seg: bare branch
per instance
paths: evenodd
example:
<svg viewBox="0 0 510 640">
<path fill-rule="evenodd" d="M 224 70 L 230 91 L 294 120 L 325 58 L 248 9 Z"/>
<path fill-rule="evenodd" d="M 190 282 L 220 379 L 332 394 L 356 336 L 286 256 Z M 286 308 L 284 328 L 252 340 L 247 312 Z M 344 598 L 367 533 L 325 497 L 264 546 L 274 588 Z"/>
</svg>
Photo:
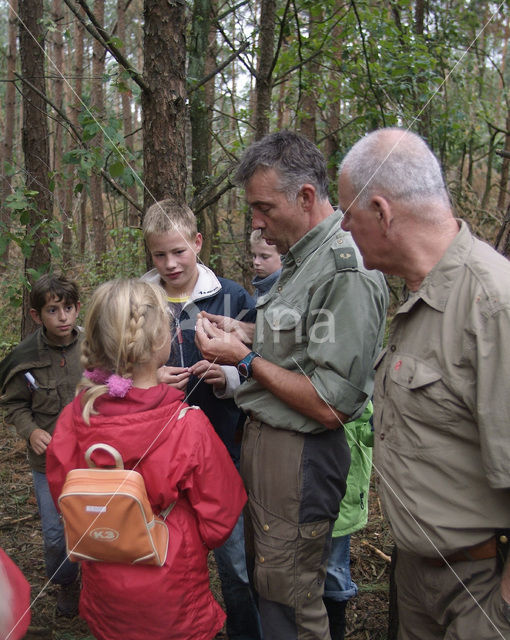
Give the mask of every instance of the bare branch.
<svg viewBox="0 0 510 640">
<path fill-rule="evenodd" d="M 75 139 L 83 148 L 87 148 L 87 146 L 82 139 L 80 133 L 64 112 L 59 109 L 46 95 L 41 92 L 28 81 L 17 73 L 14 74 L 42 98 L 54 110 L 72 131 L 74 133 Z M 104 168 L 101 169 L 101 174 L 106 181 L 123 197 L 135 208 L 141 213 L 143 213 L 143 207 L 138 203 L 121 187 L 111 178 Z"/>
<path fill-rule="evenodd" d="M 148 87 L 144 81 L 142 76 L 139 72 L 135 70 L 119 49 L 113 44 L 111 35 L 107 33 L 105 29 L 98 23 L 93 13 L 92 13 L 84 0 L 76 0 L 86 13 L 91 23 L 90 25 L 83 17 L 74 5 L 73 0 L 64 0 L 67 5 L 74 14 L 89 32 L 114 58 L 127 72 L 135 83 L 144 91 L 148 91 Z"/>
<path fill-rule="evenodd" d="M 250 46 L 250 42 L 246 41 L 242 45 L 238 50 L 233 52 L 226 60 L 198 82 L 190 87 L 188 87 L 188 94 L 193 92 L 205 84 L 223 70 L 227 66 L 245 50 Z"/>
</svg>

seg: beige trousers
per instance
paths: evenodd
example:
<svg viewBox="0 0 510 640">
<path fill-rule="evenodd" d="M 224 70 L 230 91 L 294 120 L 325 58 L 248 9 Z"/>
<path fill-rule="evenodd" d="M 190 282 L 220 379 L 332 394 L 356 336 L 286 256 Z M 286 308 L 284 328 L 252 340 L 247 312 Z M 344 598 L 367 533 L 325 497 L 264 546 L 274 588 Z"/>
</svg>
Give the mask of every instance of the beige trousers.
<svg viewBox="0 0 510 640">
<path fill-rule="evenodd" d="M 399 617 L 399 640 L 510 640 L 510 621 L 506 616 L 499 586 L 500 576 L 496 567 L 496 559 L 457 562 L 448 567 L 434 567 L 429 565 L 421 558 L 405 552 L 399 548 L 395 574 L 396 580 Z"/>
</svg>

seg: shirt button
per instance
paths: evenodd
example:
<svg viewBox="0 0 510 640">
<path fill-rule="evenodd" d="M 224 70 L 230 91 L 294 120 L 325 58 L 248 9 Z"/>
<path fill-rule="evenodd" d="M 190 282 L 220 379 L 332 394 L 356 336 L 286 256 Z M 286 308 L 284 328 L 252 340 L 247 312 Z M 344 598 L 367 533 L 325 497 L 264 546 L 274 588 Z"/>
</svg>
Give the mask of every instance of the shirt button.
<svg viewBox="0 0 510 640">
<path fill-rule="evenodd" d="M 308 592 L 307 594 L 307 598 L 310 599 L 312 595 L 311 592 Z"/>
<path fill-rule="evenodd" d="M 296 260 L 296 262 L 298 265 L 301 264 L 301 258 L 298 257 Z"/>
<path fill-rule="evenodd" d="M 390 347 L 390 351 L 393 352 L 397 351 L 396 350 L 396 345 L 391 345 Z"/>
<path fill-rule="evenodd" d="M 318 536 L 317 535 L 317 531 L 315 530 L 314 530 L 311 532 L 311 536 L 314 537 Z"/>
<path fill-rule="evenodd" d="M 264 563 L 265 561 L 265 560 L 264 556 L 259 556 L 259 562 Z"/>
<path fill-rule="evenodd" d="M 281 292 L 282 290 L 282 286 L 278 286 L 278 292 Z"/>
<path fill-rule="evenodd" d="M 383 433 L 380 434 L 380 439 L 383 440 L 384 440 L 385 436 L 385 434 Z"/>
<path fill-rule="evenodd" d="M 263 525 L 263 529 L 264 531 L 268 531 L 269 529 L 270 528 L 268 524 L 267 523 Z"/>
</svg>

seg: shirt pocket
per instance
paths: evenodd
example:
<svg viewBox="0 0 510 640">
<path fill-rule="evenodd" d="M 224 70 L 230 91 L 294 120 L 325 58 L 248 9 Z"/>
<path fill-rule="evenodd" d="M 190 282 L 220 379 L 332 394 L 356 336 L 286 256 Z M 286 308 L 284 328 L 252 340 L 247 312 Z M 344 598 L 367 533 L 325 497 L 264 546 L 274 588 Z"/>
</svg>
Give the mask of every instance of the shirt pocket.
<svg viewBox="0 0 510 640">
<path fill-rule="evenodd" d="M 390 376 L 393 382 L 409 390 L 418 390 L 434 384 L 442 379 L 442 375 L 440 371 L 417 359 L 410 356 L 396 356 L 394 359 L 390 368 Z"/>
<path fill-rule="evenodd" d="M 394 400 L 394 406 L 406 423 L 410 434 L 414 433 L 415 444 L 428 448 L 433 448 L 437 446 L 437 439 L 431 434 L 440 432 L 449 433 L 458 432 L 461 415 L 459 411 L 459 400 L 446 384 L 443 372 L 419 359 L 406 355 L 395 355 L 391 362 L 388 374 L 393 384 L 390 392 Z"/>
<path fill-rule="evenodd" d="M 279 303 L 270 304 L 264 311 L 264 333 L 264 351 L 266 356 L 266 347 L 272 348 L 273 361 L 281 366 L 292 365 L 291 356 L 301 365 L 307 337 L 304 334 L 304 311 L 288 304 Z"/>
</svg>

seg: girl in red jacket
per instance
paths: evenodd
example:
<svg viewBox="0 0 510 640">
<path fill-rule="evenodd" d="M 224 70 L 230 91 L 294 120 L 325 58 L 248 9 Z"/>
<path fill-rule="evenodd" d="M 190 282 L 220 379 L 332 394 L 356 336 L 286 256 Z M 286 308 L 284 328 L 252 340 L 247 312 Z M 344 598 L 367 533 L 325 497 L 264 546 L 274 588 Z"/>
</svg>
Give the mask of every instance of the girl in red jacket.
<svg viewBox="0 0 510 640">
<path fill-rule="evenodd" d="M 186 410 L 182 392 L 157 380 L 157 369 L 169 359 L 170 334 L 166 303 L 160 287 L 136 280 L 118 280 L 103 284 L 93 294 L 85 323 L 85 338 L 82 357 L 85 373 L 75 400 L 63 410 L 47 452 L 47 476 L 54 500 L 58 499 L 68 470 L 87 466 L 83 454 L 93 443 L 108 443 L 120 452 L 126 468 L 134 468 L 142 474 L 154 512 L 159 513 L 176 502 L 166 521 L 169 531 L 169 547 L 165 564 L 161 567 L 92 562 L 83 562 L 80 613 L 98 640 L 210 640 L 221 628 L 226 617 L 210 592 L 207 560 L 208 550 L 219 546 L 227 539 L 247 499 L 242 483 L 227 451 L 201 410 Z M 97 450 L 92 457 L 97 466 L 112 464 L 106 453 Z"/>
</svg>

